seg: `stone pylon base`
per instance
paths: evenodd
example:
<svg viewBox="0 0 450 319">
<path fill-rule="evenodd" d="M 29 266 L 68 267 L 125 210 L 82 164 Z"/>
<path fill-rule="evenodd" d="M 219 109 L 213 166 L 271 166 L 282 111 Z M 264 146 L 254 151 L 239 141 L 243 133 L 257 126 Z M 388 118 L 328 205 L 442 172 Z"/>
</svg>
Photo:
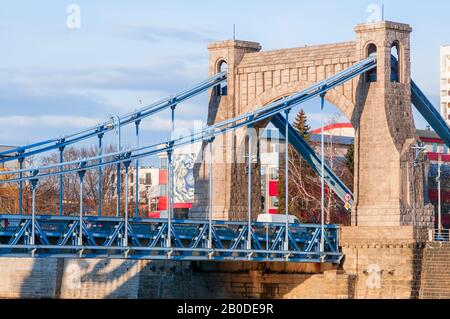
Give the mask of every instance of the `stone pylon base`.
<svg viewBox="0 0 450 319">
<path fill-rule="evenodd" d="M 418 228 L 410 226 L 402 227 L 343 227 L 340 234 L 342 251 L 345 256 L 343 263 L 343 268 L 346 273 L 355 275 L 357 278 L 354 297 L 358 299 L 407 299 L 419 297 L 423 253 L 428 233 L 426 228 Z"/>
</svg>

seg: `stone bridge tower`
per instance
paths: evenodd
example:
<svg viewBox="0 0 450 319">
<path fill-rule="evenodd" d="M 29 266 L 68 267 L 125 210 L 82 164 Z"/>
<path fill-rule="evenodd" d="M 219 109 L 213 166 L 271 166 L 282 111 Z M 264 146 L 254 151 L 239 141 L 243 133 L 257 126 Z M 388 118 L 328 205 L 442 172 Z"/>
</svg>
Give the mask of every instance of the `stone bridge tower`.
<svg viewBox="0 0 450 319">
<path fill-rule="evenodd" d="M 269 103 L 302 90 L 366 58 L 371 54 L 376 54 L 378 61 L 377 71 L 366 74 L 328 92 L 325 98 L 337 107 L 351 122 L 356 130 L 355 143 L 355 205 L 352 215 L 352 225 L 360 226 L 429 226 L 433 219 L 431 211 L 424 207 L 422 169 L 413 166 L 414 156 L 413 148 L 417 140 L 411 105 L 410 76 L 410 34 L 412 30 L 408 25 L 390 22 L 357 25 L 355 29 L 357 41 L 263 52 L 259 43 L 242 41 L 228 41 L 209 44 L 210 60 L 209 71 L 210 75 L 216 74 L 226 63 L 228 67 L 228 85 L 226 89 L 211 90 L 208 123 L 213 124 L 265 106 Z M 213 207 L 214 219 L 238 219 L 246 217 L 247 205 L 247 180 L 245 174 L 246 134 L 246 129 L 231 136 L 221 137 L 214 142 L 214 163 L 213 186 Z M 208 216 L 208 165 L 201 164 L 196 168 L 196 202 L 192 217 Z M 261 200 L 258 158 L 255 158 L 253 168 L 253 216 L 259 213 Z M 398 62 L 391 65 L 391 56 L 394 52 Z M 253 154 L 257 153 L 259 144 L 252 146 Z"/>
</svg>

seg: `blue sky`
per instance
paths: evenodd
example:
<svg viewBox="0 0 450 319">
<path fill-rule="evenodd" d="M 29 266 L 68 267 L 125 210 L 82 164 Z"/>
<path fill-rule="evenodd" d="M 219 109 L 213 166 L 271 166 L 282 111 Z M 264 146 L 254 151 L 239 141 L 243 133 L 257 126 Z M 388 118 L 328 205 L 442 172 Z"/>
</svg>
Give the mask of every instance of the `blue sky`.
<svg viewBox="0 0 450 319">
<path fill-rule="evenodd" d="M 259 41 L 265 50 L 354 40 L 354 24 L 366 22 L 368 5 L 382 2 L 357 0 L 339 1 L 256 1 L 252 0 L 222 2 L 197 0 L 187 1 L 168 0 L 164 1 L 19 1 L 0 1 L 0 144 L 20 145 L 46 138 L 60 136 L 97 123 L 108 118 L 109 114 L 124 114 L 140 107 L 139 100 L 146 105 L 167 96 L 204 79 L 207 74 L 208 54 L 206 47 L 208 42 L 232 38 L 232 24 L 237 24 L 237 39 Z M 412 36 L 412 76 L 435 104 L 439 104 L 439 46 L 450 43 L 450 3 L 442 1 L 419 1 L 384 1 L 386 20 L 410 23 L 414 30 Z M 205 94 L 183 105 L 177 121 L 178 126 L 192 126 L 193 120 L 205 120 L 207 98 Z M 168 136 L 168 114 L 161 114 L 143 126 L 143 143 Z M 81 29 L 67 29 L 67 5 L 76 3 L 81 9 Z M 310 116 L 312 127 L 318 127 L 318 100 L 304 106 Z M 131 129 L 124 133 L 125 144 L 134 142 Z M 328 105 L 326 111 L 330 116 L 339 112 L 333 107 Z M 417 116 L 417 126 L 423 128 L 426 123 Z"/>
</svg>

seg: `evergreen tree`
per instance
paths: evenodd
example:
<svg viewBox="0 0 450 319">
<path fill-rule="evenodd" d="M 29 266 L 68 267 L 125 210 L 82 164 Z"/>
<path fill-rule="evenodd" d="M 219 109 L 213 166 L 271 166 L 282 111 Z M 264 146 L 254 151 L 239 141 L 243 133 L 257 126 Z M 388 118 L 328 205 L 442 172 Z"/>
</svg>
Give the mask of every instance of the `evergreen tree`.
<svg viewBox="0 0 450 319">
<path fill-rule="evenodd" d="M 308 140 L 311 136 L 311 128 L 307 123 L 307 116 L 303 109 L 297 114 L 293 124 L 294 127 L 305 140 Z"/>
<path fill-rule="evenodd" d="M 354 173 L 354 145 L 351 145 L 348 150 L 346 155 L 345 156 L 345 163 L 347 167 L 353 175 Z"/>
</svg>

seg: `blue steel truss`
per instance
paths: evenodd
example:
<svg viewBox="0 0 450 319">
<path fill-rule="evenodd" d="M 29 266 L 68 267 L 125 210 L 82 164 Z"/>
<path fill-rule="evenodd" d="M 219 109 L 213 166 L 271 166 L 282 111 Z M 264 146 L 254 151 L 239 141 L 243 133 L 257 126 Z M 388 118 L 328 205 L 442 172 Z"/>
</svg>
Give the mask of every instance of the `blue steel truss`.
<svg viewBox="0 0 450 319">
<path fill-rule="evenodd" d="M 301 137 L 293 126 L 289 124 L 289 142 L 294 148 L 305 160 L 319 176 L 322 176 L 322 172 L 321 167 L 322 163 L 321 158 L 317 155 L 312 147 Z M 353 194 L 350 189 L 346 186 L 327 164 L 325 163 L 324 175 L 325 181 L 328 185 L 343 202 L 347 202 L 346 196 L 350 195 L 352 199 L 349 203 L 353 206 Z M 277 114 L 272 117 L 271 122 L 275 127 L 279 129 L 280 133 L 284 136 L 286 135 L 283 129 L 285 126 L 286 120 L 281 114 Z"/>
<path fill-rule="evenodd" d="M 436 132 L 443 140 L 448 147 L 450 147 L 450 129 L 446 122 L 441 115 L 428 99 L 425 95 L 416 84 L 414 81 L 411 81 L 411 96 L 412 102 L 416 108 L 420 113 Z"/>
<path fill-rule="evenodd" d="M 339 250 L 338 226 L 328 224 L 325 228 L 325 249 L 321 253 L 319 246 L 321 231 L 321 225 L 304 225 L 300 224 L 290 225 L 288 230 L 289 244 L 288 251 L 283 247 L 286 230 L 285 224 L 267 223 L 251 223 L 251 249 L 248 249 L 248 224 L 244 222 L 216 221 L 211 222 L 211 237 L 209 237 L 209 221 L 172 220 L 171 227 L 172 247 L 167 247 L 168 221 L 163 219 L 130 219 L 126 221 L 122 218 L 114 218 L 84 217 L 81 237 L 83 245 L 79 245 L 80 230 L 78 217 L 35 216 L 35 245 L 31 245 L 32 239 L 31 225 L 32 217 L 28 215 L 0 215 L 0 257 L 26 257 L 105 258 L 167 260 L 256 261 L 320 262 L 337 263 L 341 261 L 342 255 Z M 129 238 L 128 245 L 123 245 L 125 236 Z M 128 224 L 128 231 L 125 235 L 125 224 Z"/>
<path fill-rule="evenodd" d="M 132 150 L 111 153 L 69 162 L 63 162 L 62 152 L 66 146 L 96 136 L 101 140 L 104 134 L 114 129 L 116 123 L 112 121 L 77 133 L 0 153 L 0 163 L 15 160 L 22 163 L 24 158 L 56 149 L 61 151 L 61 163 L 33 168 L 22 169 L 12 172 L 0 173 L 12 178 L 0 180 L 0 184 L 30 181 L 33 193 L 33 215 L 0 216 L 1 225 L 5 225 L 0 230 L 0 256 L 66 257 L 99 258 L 165 259 L 182 260 L 223 260 L 321 262 L 339 263 L 342 256 L 339 251 L 338 227 L 334 225 L 305 225 L 268 223 L 264 224 L 249 221 L 244 223 L 237 222 L 203 221 L 159 220 L 129 218 L 126 205 L 124 218 L 85 217 L 81 213 L 76 217 L 36 216 L 34 209 L 34 195 L 40 179 L 77 173 L 80 178 L 80 212 L 83 211 L 83 181 L 85 171 L 115 165 L 119 170 L 122 164 L 127 171 L 132 161 L 165 152 L 170 156 L 175 149 L 194 143 L 206 141 L 212 143 L 215 137 L 240 128 L 248 128 L 259 122 L 271 119 L 278 126 L 288 128 L 289 139 L 317 172 L 321 171 L 317 167 L 320 163 L 312 149 L 307 147 L 280 114 L 300 104 L 319 96 L 323 97 L 330 90 L 376 67 L 376 57 L 370 57 L 303 91 L 254 111 L 213 125 L 196 134 Z M 176 104 L 226 81 L 226 73 L 221 73 L 187 91 L 118 119 L 117 126 L 136 124 L 137 133 L 140 120 L 164 109 L 172 109 L 172 123 Z M 350 193 L 326 165 L 324 174 L 329 184 L 341 198 Z"/>
<path fill-rule="evenodd" d="M 159 143 L 138 149 L 112 153 L 65 163 L 55 164 L 39 167 L 6 172 L 0 172 L 0 175 L 17 175 L 27 173 L 38 172 L 38 175 L 25 176 L 6 180 L 0 180 L 0 184 L 30 180 L 75 173 L 86 170 L 107 166 L 126 163 L 138 159 L 174 150 L 190 144 L 204 141 L 208 141 L 213 137 L 219 136 L 242 127 L 247 127 L 263 121 L 321 95 L 325 94 L 330 90 L 376 67 L 376 57 L 371 57 L 348 68 L 325 80 L 318 83 L 303 91 L 254 111 L 223 122 L 218 123 L 204 129 L 201 132 L 169 141 L 163 144 Z M 0 163 L 9 160 L 7 159 L 0 159 Z M 62 169 L 63 170 L 55 171 L 55 169 Z M 79 166 L 83 163 L 83 167 Z"/>
<path fill-rule="evenodd" d="M 16 160 L 57 149 L 63 149 L 68 146 L 93 137 L 103 136 L 104 134 L 114 130 L 114 122 L 111 120 L 106 122 L 82 131 L 61 137 L 48 140 L 0 152 L 0 163 L 2 163 Z M 157 113 L 170 108 L 175 107 L 180 103 L 185 101 L 222 83 L 227 80 L 227 72 L 222 72 L 186 90 L 133 112 L 119 118 L 120 126 L 125 126 L 131 124 L 139 125 L 140 121 Z"/>
</svg>

